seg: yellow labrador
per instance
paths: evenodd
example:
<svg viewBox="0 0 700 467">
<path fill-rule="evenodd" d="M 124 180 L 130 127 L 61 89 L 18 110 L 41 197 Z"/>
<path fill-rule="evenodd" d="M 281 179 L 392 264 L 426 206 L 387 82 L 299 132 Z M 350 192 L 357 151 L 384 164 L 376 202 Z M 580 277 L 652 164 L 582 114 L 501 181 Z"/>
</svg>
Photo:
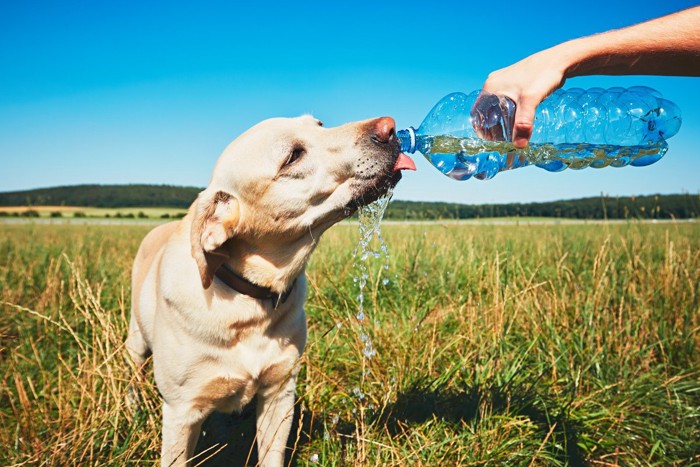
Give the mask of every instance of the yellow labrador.
<svg viewBox="0 0 700 467">
<path fill-rule="evenodd" d="M 257 445 L 261 466 L 282 466 L 293 413 L 295 383 L 306 338 L 306 320 L 303 308 L 306 293 L 305 266 L 322 233 L 335 223 L 349 216 L 355 209 L 376 199 L 401 178 L 400 169 L 413 168 L 411 159 L 400 153 L 393 119 L 385 117 L 327 129 L 310 115 L 291 119 L 271 119 L 254 126 L 229 145 L 218 160 L 209 185 L 198 197 L 183 220 L 162 225 L 150 232 L 143 241 L 134 261 L 132 283 L 132 311 L 126 347 L 140 369 L 152 354 L 156 382 L 163 399 L 162 466 L 185 465 L 191 456 L 204 419 L 213 411 L 238 411 L 257 395 Z"/>
</svg>

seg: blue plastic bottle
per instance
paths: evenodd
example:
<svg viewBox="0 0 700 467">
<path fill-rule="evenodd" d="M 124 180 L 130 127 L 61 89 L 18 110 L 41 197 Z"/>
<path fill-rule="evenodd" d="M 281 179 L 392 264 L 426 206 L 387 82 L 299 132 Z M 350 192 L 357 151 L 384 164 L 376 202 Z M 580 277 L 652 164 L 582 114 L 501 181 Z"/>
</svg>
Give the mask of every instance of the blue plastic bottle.
<svg viewBox="0 0 700 467">
<path fill-rule="evenodd" d="M 676 134 L 681 126 L 680 110 L 675 104 L 663 98 L 656 90 L 641 86 L 626 89 L 618 87 L 607 89 L 602 88 L 557 90 L 539 105 L 536 112 L 533 131 L 529 146 L 517 151 L 511 142 L 515 106 L 510 99 L 476 91 L 470 94 L 452 93 L 440 100 L 429 113 L 417 130 L 412 127 L 398 132 L 403 152 L 412 153 L 419 150 L 441 173 L 458 180 L 465 180 L 470 178 L 489 179 L 502 171 L 532 165 L 554 172 L 570 168 L 574 169 L 649 165 L 659 160 L 667 151 L 666 139 Z"/>
</svg>

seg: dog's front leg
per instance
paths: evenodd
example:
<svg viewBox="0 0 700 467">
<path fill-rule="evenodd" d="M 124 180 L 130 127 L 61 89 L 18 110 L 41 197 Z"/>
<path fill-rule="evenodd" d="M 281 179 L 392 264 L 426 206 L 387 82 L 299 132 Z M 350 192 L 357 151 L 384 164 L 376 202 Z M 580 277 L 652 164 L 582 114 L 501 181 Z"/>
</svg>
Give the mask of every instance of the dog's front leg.
<svg viewBox="0 0 700 467">
<path fill-rule="evenodd" d="M 164 402 L 163 405 L 163 418 L 161 464 L 162 467 L 179 467 L 187 465 L 187 461 L 193 454 L 200 431 L 203 420 L 194 423 L 191 419 L 191 415 L 186 408 L 169 404 Z"/>
<path fill-rule="evenodd" d="M 293 418 L 295 397 L 296 375 L 292 375 L 282 384 L 266 388 L 258 393 L 257 408 L 257 438 L 259 465 L 263 467 L 278 467 L 284 465 L 285 450 Z"/>
</svg>

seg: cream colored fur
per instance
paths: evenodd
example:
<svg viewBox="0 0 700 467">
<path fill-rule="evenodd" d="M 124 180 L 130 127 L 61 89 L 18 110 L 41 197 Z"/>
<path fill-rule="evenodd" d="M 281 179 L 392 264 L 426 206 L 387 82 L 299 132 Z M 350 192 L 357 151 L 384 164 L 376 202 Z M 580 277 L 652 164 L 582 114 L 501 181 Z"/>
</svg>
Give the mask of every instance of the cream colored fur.
<svg viewBox="0 0 700 467">
<path fill-rule="evenodd" d="M 282 466 L 293 413 L 295 383 L 306 338 L 306 318 L 302 307 L 306 294 L 305 265 L 325 229 L 351 214 L 359 204 L 367 204 L 399 179 L 392 169 L 398 153 L 395 141 L 376 141 L 378 119 L 327 129 L 310 116 L 289 119 L 271 119 L 254 126 L 227 147 L 215 166 L 209 186 L 198 197 L 183 220 L 158 226 L 145 237 L 133 265 L 132 312 L 126 348 L 141 369 L 151 353 L 156 383 L 163 398 L 163 426 L 162 465 L 185 465 L 192 455 L 203 420 L 213 411 L 238 411 L 257 395 L 257 444 L 261 466 Z M 296 284 L 287 301 L 274 310 L 271 301 L 256 299 L 238 293 L 214 277 L 215 270 L 224 263 L 249 281 L 279 293 Z"/>
</svg>

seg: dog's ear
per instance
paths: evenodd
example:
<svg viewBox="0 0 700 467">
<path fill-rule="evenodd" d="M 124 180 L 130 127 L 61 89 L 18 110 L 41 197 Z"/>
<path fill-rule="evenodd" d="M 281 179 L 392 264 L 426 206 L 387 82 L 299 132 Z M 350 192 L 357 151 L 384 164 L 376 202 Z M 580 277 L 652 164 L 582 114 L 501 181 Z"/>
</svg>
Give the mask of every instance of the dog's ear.
<svg viewBox="0 0 700 467">
<path fill-rule="evenodd" d="M 215 272 L 229 257 L 227 250 L 221 247 L 234 236 L 238 227 L 240 214 L 238 200 L 232 195 L 223 191 L 210 192 L 204 191 L 199 196 L 196 202 L 191 228 L 191 253 L 197 264 L 203 286 L 206 290 L 211 285 Z"/>
</svg>

